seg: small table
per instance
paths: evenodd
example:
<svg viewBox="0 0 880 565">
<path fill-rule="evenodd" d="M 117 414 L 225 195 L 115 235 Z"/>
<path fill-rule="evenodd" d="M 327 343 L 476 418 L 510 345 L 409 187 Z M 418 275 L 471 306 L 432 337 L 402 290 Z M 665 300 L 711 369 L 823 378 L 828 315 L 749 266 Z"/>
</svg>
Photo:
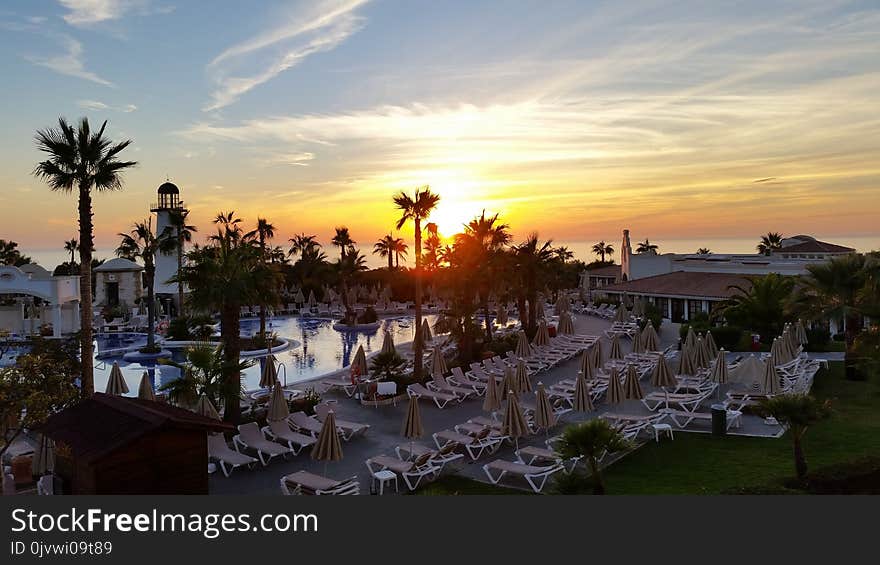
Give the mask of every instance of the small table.
<svg viewBox="0 0 880 565">
<path fill-rule="evenodd" d="M 392 481 L 394 482 L 395 492 L 398 492 L 398 485 L 397 474 L 387 469 L 383 469 L 372 473 L 374 483 L 378 482 L 378 494 L 383 496 L 385 483 Z"/>
<path fill-rule="evenodd" d="M 652 425 L 654 432 L 656 442 L 660 442 L 660 436 L 663 434 L 667 435 L 671 440 L 674 440 L 673 432 L 671 424 L 661 423 Z"/>
</svg>

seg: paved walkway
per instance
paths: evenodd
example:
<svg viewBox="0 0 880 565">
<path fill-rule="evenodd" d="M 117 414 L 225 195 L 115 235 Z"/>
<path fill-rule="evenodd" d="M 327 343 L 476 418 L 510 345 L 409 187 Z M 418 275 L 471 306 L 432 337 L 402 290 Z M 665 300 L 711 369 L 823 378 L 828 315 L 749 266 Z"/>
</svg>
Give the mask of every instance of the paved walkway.
<svg viewBox="0 0 880 565">
<path fill-rule="evenodd" d="M 279 494 L 279 477 L 302 469 L 340 479 L 357 476 L 360 481 L 362 493 L 369 493 L 371 478 L 365 465 L 365 459 L 379 454 L 394 455 L 395 446 L 410 443 L 400 435 L 406 408 L 406 399 L 396 406 L 378 407 L 365 407 L 339 393 L 331 393 L 324 396 L 338 401 L 337 418 L 371 425 L 366 435 L 343 444 L 344 460 L 327 464 L 311 460 L 306 449 L 302 454 L 287 461 L 275 460 L 266 467 L 260 467 L 253 470 L 241 469 L 234 471 L 229 479 L 218 472 L 211 476 L 210 492 L 220 494 Z M 432 433 L 446 429 L 450 429 L 472 417 L 487 415 L 481 410 L 482 398 L 477 398 L 440 410 L 432 402 L 422 401 L 420 408 L 425 434 L 420 443 L 433 445 Z M 631 414 L 650 414 L 640 402 L 631 400 L 610 410 L 604 403 L 598 404 L 595 412 L 584 414 L 571 412 L 562 418 L 562 424 L 588 420 L 608 411 Z M 579 359 L 575 357 L 533 377 L 533 385 L 542 382 L 547 386 L 564 379 L 576 376 Z M 486 455 L 475 463 L 464 463 L 459 466 L 457 473 L 479 480 L 486 480 L 481 466 L 495 458 L 514 460 L 513 447 L 506 445 L 494 455 Z M 607 356 L 610 342 L 603 334 L 611 322 L 579 314 L 575 320 L 576 333 L 602 336 L 604 350 Z M 779 426 L 766 426 L 760 418 L 749 416 L 743 418 L 743 427 L 732 432 L 748 435 L 775 436 L 783 431 Z M 659 333 L 662 347 L 678 343 L 678 324 L 664 324 Z M 519 446 L 532 445 L 544 446 L 545 435 L 520 439 Z M 526 487 L 525 481 L 513 477 L 506 485 L 522 488 Z M 646 394 L 653 389 L 645 378 L 642 384 Z M 622 340 L 623 350 L 629 349 L 629 340 Z M 404 481 L 400 481 L 400 489 L 405 489 Z M 559 433 L 560 425 L 554 432 Z"/>
</svg>

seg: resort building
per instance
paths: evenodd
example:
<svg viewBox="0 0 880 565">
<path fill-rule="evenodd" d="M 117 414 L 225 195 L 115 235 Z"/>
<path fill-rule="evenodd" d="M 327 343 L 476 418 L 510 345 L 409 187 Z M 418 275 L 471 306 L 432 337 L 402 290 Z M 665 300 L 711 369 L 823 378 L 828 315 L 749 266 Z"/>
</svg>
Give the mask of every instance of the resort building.
<svg viewBox="0 0 880 565">
<path fill-rule="evenodd" d="M 94 305 L 98 308 L 111 308 L 122 307 L 127 312 L 134 306 L 138 305 L 145 294 L 143 279 L 143 273 L 144 267 L 130 260 L 122 258 L 116 258 L 105 262 L 101 265 L 94 269 L 95 274 Z"/>
<path fill-rule="evenodd" d="M 173 219 L 174 213 L 187 213 L 184 203 L 180 199 L 180 189 L 173 183 L 167 181 L 158 187 L 157 194 L 157 202 L 151 206 L 151 212 L 156 213 L 156 226 L 155 231 L 156 235 L 162 234 L 167 229 L 176 234 Z M 154 290 L 158 300 L 167 308 L 169 304 L 175 304 L 175 311 L 180 311 L 177 301 L 178 297 L 178 284 L 167 282 L 177 274 L 177 251 L 170 253 L 157 253 L 155 260 L 156 271 L 155 275 Z"/>
<path fill-rule="evenodd" d="M 623 230 L 620 273 L 615 284 L 601 286 L 601 294 L 611 297 L 643 298 L 657 305 L 666 319 L 676 322 L 687 321 L 700 312 L 709 313 L 720 303 L 724 302 L 738 292 L 737 287 L 748 289 L 750 285 L 748 277 L 773 273 L 789 276 L 806 275 L 808 265 L 826 261 L 834 256 L 852 253 L 854 249 L 817 240 L 811 236 L 799 235 L 781 241 L 781 248 L 768 254 L 642 254 L 632 252 L 629 230 Z M 592 285 L 594 278 L 598 283 L 599 277 L 592 276 L 592 271 L 586 271 L 580 280 L 584 290 L 600 288 Z"/>
<path fill-rule="evenodd" d="M 35 264 L 28 264 L 20 267 L 8 266 L 0 266 L 0 333 L 21 336 L 40 334 L 48 336 L 57 337 L 78 331 L 80 325 L 79 276 L 54 276 L 45 269 Z"/>
</svg>

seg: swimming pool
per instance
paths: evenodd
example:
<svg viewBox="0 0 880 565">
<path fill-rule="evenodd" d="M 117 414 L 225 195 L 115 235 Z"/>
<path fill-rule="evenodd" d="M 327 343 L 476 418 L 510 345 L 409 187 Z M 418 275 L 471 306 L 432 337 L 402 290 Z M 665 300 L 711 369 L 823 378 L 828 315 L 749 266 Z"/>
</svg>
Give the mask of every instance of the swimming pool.
<svg viewBox="0 0 880 565">
<path fill-rule="evenodd" d="M 268 330 L 284 339 L 291 340 L 291 347 L 275 354 L 279 364 L 279 377 L 288 384 L 306 381 L 349 365 L 360 344 L 367 354 L 379 350 L 382 346 L 384 330 L 390 330 L 396 344 L 412 341 L 414 334 L 414 316 L 393 317 L 382 320 L 379 328 L 366 331 L 340 331 L 333 329 L 334 319 L 291 316 L 278 316 L 268 320 Z M 137 334 L 123 334 L 116 336 L 102 335 L 98 341 L 94 377 L 96 390 L 101 391 L 105 390 L 113 362 L 118 362 L 132 396 L 136 395 L 142 372 L 148 371 L 156 388 L 172 379 L 179 377 L 179 372 L 173 367 L 136 363 L 128 363 L 123 360 L 121 350 L 117 355 L 114 350 L 131 347 L 138 347 L 146 343 L 146 336 Z M 246 390 L 258 389 L 262 359 L 256 359 L 255 365 L 246 370 L 242 380 Z M 253 335 L 259 331 L 259 319 L 244 319 L 240 325 L 242 335 Z M 177 350 L 172 352 L 176 359 L 181 360 L 184 352 Z M 436 320 L 436 315 L 424 316 L 432 326 Z"/>
</svg>

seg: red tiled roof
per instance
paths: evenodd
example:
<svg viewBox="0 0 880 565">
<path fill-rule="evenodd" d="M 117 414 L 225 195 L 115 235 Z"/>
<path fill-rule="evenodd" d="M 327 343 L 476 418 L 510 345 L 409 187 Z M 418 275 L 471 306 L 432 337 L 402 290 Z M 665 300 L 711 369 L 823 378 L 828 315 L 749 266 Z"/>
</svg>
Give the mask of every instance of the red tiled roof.
<svg viewBox="0 0 880 565">
<path fill-rule="evenodd" d="M 816 240 L 809 240 L 801 243 L 783 247 L 774 252 L 780 254 L 791 253 L 850 253 L 856 251 L 852 248 Z"/>
<path fill-rule="evenodd" d="M 41 431 L 54 440 L 66 444 L 79 457 L 89 460 L 95 460 L 134 440 L 143 435 L 163 427 L 221 432 L 235 430 L 232 425 L 202 416 L 193 412 L 160 402 L 96 393 L 91 397 L 50 417 Z"/>
<path fill-rule="evenodd" d="M 746 275 L 708 272 L 677 271 L 669 273 L 647 277 L 603 287 L 601 292 L 621 293 L 625 292 L 631 295 L 654 295 L 676 297 L 684 297 L 726 299 L 738 294 L 737 290 L 731 286 L 739 286 L 745 289 L 749 289 L 751 284 Z"/>
<path fill-rule="evenodd" d="M 606 277 L 613 277 L 619 280 L 621 272 L 621 265 L 606 265 L 603 266 L 591 268 L 587 270 L 589 276 Z"/>
</svg>

